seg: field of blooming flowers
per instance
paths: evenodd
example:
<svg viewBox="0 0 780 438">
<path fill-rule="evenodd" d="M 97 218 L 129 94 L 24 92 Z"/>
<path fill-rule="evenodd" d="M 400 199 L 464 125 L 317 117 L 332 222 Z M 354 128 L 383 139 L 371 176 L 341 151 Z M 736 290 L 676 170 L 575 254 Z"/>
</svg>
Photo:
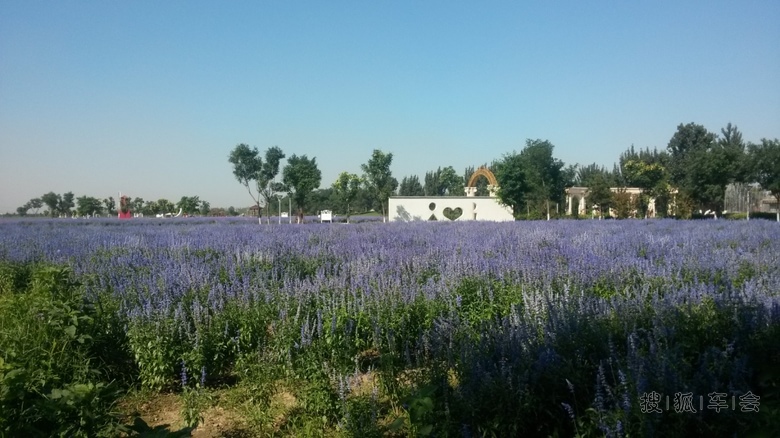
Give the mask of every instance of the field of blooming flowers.
<svg viewBox="0 0 780 438">
<path fill-rule="evenodd" d="M 69 290 L 59 323 L 68 342 L 90 366 L 69 384 L 91 385 L 78 397 L 107 397 L 108 388 L 139 386 L 151 391 L 181 392 L 193 425 L 204 393 L 219 388 L 244 388 L 243 412 L 256 435 L 423 436 L 780 436 L 780 227 L 770 221 L 569 221 L 497 223 L 432 223 L 259 225 L 252 219 L 187 220 L 45 220 L 0 222 L 0 297 L 43 290 Z M 0 323 L 0 422 L 0 433 L 18 431 L 20 418 L 43 414 L 21 410 L 19 387 L 34 374 L 18 355 L 28 340 L 8 321 Z M 61 400 L 63 381 L 55 379 L 34 389 L 46 400 Z M 293 407 L 272 417 L 274 397 L 282 391 L 291 395 Z M 89 371 L 114 384 L 92 383 Z"/>
</svg>

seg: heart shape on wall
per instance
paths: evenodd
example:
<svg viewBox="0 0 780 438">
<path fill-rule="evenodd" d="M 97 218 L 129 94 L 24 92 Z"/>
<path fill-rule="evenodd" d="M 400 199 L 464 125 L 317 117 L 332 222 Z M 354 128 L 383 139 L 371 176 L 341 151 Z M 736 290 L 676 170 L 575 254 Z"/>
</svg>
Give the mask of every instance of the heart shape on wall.
<svg viewBox="0 0 780 438">
<path fill-rule="evenodd" d="M 462 208 L 458 207 L 454 209 L 448 207 L 444 209 L 443 214 L 445 217 L 453 221 L 457 220 L 458 218 L 462 216 L 463 212 Z"/>
</svg>

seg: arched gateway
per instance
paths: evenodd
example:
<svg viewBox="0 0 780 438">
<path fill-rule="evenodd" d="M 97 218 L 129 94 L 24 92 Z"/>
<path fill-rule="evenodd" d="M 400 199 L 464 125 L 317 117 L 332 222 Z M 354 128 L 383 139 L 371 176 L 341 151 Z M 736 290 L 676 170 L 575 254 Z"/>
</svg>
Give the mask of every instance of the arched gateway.
<svg viewBox="0 0 780 438">
<path fill-rule="evenodd" d="M 468 183 L 464 189 L 467 197 L 472 197 L 476 196 L 477 188 L 475 184 L 479 177 L 485 177 L 488 181 L 488 189 L 490 197 L 495 197 L 498 184 L 494 174 L 485 166 L 480 166 L 472 175 L 469 180 Z"/>
</svg>

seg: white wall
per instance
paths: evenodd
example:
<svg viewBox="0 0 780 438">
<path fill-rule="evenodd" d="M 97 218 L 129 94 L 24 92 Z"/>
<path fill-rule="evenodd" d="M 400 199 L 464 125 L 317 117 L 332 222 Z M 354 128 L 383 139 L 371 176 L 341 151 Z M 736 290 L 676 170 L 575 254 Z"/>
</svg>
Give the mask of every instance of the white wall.
<svg viewBox="0 0 780 438">
<path fill-rule="evenodd" d="M 496 197 L 464 197 L 389 197 L 389 221 L 408 221 L 419 220 L 426 221 L 430 219 L 432 215 L 439 221 L 446 221 L 450 220 L 444 215 L 445 209 L 455 210 L 460 207 L 462 215 L 456 219 L 457 221 L 474 220 L 501 221 L 514 221 L 511 208 L 500 205 Z M 433 202 L 434 208 L 430 208 Z"/>
</svg>

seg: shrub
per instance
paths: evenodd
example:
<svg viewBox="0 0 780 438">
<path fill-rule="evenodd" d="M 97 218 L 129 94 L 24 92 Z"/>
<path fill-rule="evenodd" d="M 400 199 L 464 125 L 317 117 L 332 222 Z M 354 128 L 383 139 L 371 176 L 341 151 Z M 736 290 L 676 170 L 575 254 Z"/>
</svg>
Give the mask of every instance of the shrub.
<svg viewBox="0 0 780 438">
<path fill-rule="evenodd" d="M 101 371 L 93 367 L 91 349 L 94 331 L 92 311 L 83 301 L 79 284 L 74 281 L 69 269 L 49 266 L 37 266 L 29 271 L 29 281 L 14 282 L 12 290 L 6 289 L 0 296 L 0 435 L 15 436 L 114 436 L 122 430 L 112 409 L 117 394 L 113 386 L 101 381 Z M 0 271 L 19 271 L 17 267 L 4 265 Z"/>
</svg>

